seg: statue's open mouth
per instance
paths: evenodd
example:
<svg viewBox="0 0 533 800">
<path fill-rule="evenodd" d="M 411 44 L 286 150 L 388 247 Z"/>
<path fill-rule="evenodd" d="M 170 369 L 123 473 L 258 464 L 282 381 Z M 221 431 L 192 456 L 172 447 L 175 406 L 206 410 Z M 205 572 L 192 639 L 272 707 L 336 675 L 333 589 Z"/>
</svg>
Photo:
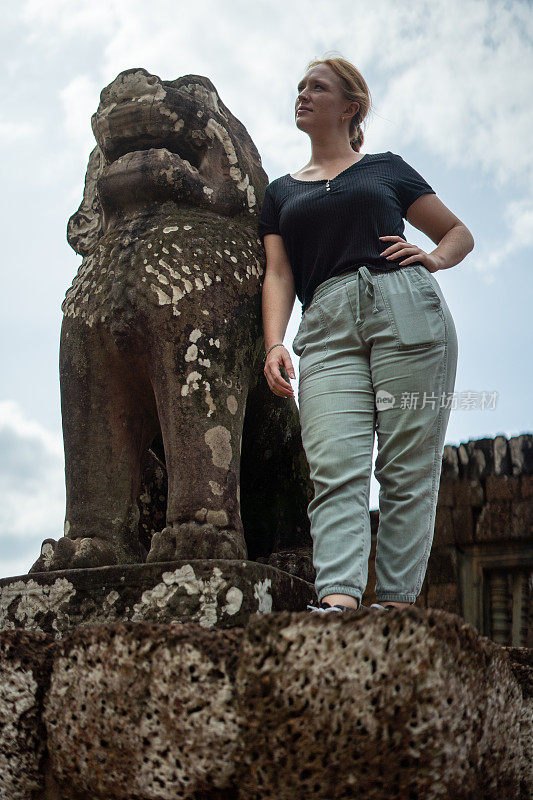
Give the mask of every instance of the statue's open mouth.
<svg viewBox="0 0 533 800">
<path fill-rule="evenodd" d="M 106 161 L 110 164 L 114 163 L 127 154 L 132 154 L 139 151 L 147 151 L 151 149 L 164 150 L 179 157 L 180 161 L 187 161 L 192 167 L 199 168 L 200 154 L 184 147 L 182 142 L 177 142 L 168 138 L 158 140 L 151 137 L 145 137 L 145 139 L 137 138 L 134 140 L 118 142 L 116 146 L 106 154 Z"/>
<path fill-rule="evenodd" d="M 191 140 L 191 132 L 189 128 L 187 138 L 182 132 L 188 128 L 185 119 L 180 119 L 178 113 L 169 113 L 169 109 L 158 102 L 144 100 L 140 101 L 129 100 L 117 104 L 110 109 L 97 112 L 93 117 L 93 130 L 105 157 L 108 166 L 127 155 L 153 149 L 167 151 L 166 158 L 171 154 L 177 155 L 177 165 L 185 162 L 191 172 L 198 172 L 204 156 L 204 149 L 207 143 L 207 136 L 203 130 L 192 131 L 197 136 Z"/>
</svg>

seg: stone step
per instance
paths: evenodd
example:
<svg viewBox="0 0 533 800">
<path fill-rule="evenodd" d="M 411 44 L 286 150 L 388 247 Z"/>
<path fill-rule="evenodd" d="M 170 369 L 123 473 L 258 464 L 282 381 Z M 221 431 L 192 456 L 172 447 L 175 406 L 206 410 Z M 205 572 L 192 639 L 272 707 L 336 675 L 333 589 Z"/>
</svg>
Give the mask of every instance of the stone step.
<svg viewBox="0 0 533 800">
<path fill-rule="evenodd" d="M 57 640 L 76 627 L 121 621 L 180 622 L 194 622 L 205 628 L 224 628 L 243 627 L 253 615 L 286 610 L 294 611 L 305 610 L 307 604 L 316 601 L 314 585 L 274 566 L 249 560 L 199 559 L 42 572 L 0 579 L 0 629 L 22 628 L 52 634 Z"/>
</svg>

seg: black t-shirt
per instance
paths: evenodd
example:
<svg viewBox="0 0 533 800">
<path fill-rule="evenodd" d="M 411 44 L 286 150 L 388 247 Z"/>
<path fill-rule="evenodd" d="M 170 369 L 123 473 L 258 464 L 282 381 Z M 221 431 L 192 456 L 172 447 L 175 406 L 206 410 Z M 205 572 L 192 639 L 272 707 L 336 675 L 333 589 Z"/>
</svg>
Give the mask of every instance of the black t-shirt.
<svg viewBox="0 0 533 800">
<path fill-rule="evenodd" d="M 404 239 L 404 219 L 410 205 L 422 194 L 435 192 L 422 176 L 399 155 L 389 152 L 366 155 L 329 181 L 330 191 L 326 189 L 327 180 L 300 181 L 287 174 L 272 181 L 266 188 L 257 230 L 262 240 L 266 233 L 275 233 L 282 236 L 294 276 L 296 294 L 302 304 L 302 314 L 310 303 L 315 289 L 326 279 L 354 269 L 363 264 L 376 271 L 387 272 L 402 268 L 398 263 L 378 254 L 395 242 L 378 239 L 383 235 L 398 235 Z M 422 262 L 411 262 L 410 266 Z"/>
</svg>

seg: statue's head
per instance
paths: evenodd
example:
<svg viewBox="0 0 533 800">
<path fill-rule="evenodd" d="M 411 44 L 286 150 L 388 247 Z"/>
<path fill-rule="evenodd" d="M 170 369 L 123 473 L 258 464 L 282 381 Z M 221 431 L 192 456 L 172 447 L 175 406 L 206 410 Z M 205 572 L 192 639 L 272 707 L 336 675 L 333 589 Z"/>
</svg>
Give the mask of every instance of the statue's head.
<svg viewBox="0 0 533 800">
<path fill-rule="evenodd" d="M 86 176 L 83 202 L 67 224 L 67 240 L 76 252 L 84 256 L 91 251 L 104 230 L 113 223 L 113 218 L 128 211 L 141 211 L 166 202 L 210 210 L 230 217 L 241 214 L 255 219 L 268 179 L 262 167 L 258 151 L 242 123 L 234 117 L 221 100 L 212 82 L 204 76 L 186 75 L 172 81 L 165 81 L 141 68 L 133 68 L 120 73 L 112 83 L 101 91 L 99 107 L 90 120 L 97 144 L 90 155 Z"/>
</svg>

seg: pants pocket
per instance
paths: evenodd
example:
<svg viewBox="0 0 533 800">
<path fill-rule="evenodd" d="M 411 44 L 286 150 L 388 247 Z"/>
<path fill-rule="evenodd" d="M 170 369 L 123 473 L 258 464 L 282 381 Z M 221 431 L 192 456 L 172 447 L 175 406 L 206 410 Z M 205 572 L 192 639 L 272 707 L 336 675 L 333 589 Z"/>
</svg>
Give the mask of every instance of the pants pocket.
<svg viewBox="0 0 533 800">
<path fill-rule="evenodd" d="M 438 285 L 436 280 L 430 271 L 426 269 L 423 265 L 413 265 L 411 268 L 410 276 L 419 291 L 434 301 L 438 305 L 440 304 L 441 300 L 435 285 Z"/>
<path fill-rule="evenodd" d="M 435 345 L 446 341 L 446 328 L 440 298 L 431 283 L 426 283 L 424 278 L 418 272 L 406 269 L 396 275 L 392 286 L 384 285 L 383 298 L 389 321 L 398 349 L 403 350 L 423 346 Z"/>
<path fill-rule="evenodd" d="M 318 303 L 314 302 L 306 309 L 295 337 L 292 344 L 293 351 L 299 358 L 299 380 L 323 368 L 328 349 L 327 345 L 328 333 L 322 310 Z"/>
<path fill-rule="evenodd" d="M 300 358 L 302 351 L 300 344 L 301 338 L 303 335 L 306 323 L 306 314 L 304 314 L 301 319 L 295 338 L 293 339 L 292 348 L 294 353 Z"/>
</svg>

